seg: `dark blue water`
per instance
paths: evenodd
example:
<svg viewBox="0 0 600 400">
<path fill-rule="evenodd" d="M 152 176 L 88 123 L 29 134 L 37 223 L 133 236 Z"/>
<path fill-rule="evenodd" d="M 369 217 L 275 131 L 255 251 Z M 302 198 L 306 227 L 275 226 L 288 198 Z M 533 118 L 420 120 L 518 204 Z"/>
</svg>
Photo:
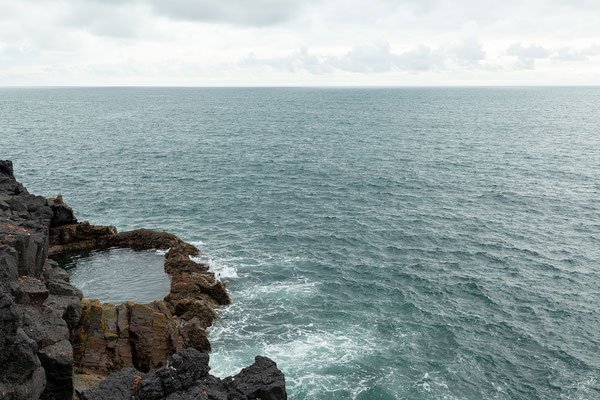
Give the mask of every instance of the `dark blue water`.
<svg viewBox="0 0 600 400">
<path fill-rule="evenodd" d="M 260 89 L 0 89 L 0 158 L 14 159 L 17 176 L 33 192 L 50 196 L 60 192 L 83 220 L 117 226 L 121 230 L 142 227 L 167 229 L 198 245 L 228 285 L 234 304 L 220 312 L 223 317 L 211 331 L 213 372 L 225 376 L 252 362 L 256 353 L 273 357 L 286 375 L 291 399 L 600 399 L 600 88 Z"/>
</svg>

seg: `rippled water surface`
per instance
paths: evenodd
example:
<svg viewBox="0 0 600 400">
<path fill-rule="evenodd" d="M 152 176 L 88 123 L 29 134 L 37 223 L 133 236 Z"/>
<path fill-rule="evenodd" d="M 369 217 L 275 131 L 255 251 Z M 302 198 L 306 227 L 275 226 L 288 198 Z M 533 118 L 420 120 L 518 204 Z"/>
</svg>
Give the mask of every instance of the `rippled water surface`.
<svg viewBox="0 0 600 400">
<path fill-rule="evenodd" d="M 169 230 L 204 249 L 204 257 L 228 284 L 234 304 L 220 311 L 223 318 L 211 329 L 213 373 L 225 376 L 252 362 L 256 353 L 271 356 L 285 373 L 291 399 L 600 399 L 600 88 L 359 89 L 106 89 L 0 89 L 0 157 L 14 159 L 17 177 L 34 193 L 49 195 L 62 194 L 81 219 L 128 229 L 146 227 Z"/>
<path fill-rule="evenodd" d="M 61 266 L 69 271 L 71 284 L 80 289 L 85 297 L 115 304 L 132 301 L 145 303 L 163 299 L 170 291 L 170 278 L 164 271 L 164 255 L 153 251 L 134 251 L 130 249 L 117 248 L 104 251 L 97 251 L 64 259 L 60 261 Z"/>
</svg>

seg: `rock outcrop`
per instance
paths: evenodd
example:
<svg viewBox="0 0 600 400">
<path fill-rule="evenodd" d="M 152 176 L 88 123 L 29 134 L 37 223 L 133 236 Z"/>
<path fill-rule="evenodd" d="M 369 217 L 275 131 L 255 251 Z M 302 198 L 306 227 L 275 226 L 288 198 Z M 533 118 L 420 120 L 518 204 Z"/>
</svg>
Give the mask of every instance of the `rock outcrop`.
<svg viewBox="0 0 600 400">
<path fill-rule="evenodd" d="M 172 234 L 144 229 L 120 233 L 112 226 L 95 226 L 85 222 L 78 222 L 72 210 L 60 196 L 48 199 L 32 195 L 14 178 L 12 162 L 0 160 L 0 366 L 0 399 L 71 399 L 74 394 L 74 372 L 78 373 L 76 381 L 84 388 L 100 384 L 98 389 L 83 391 L 81 398 L 154 398 L 185 399 L 190 398 L 240 399 L 245 398 L 286 399 L 284 378 L 273 362 L 261 357 L 237 376 L 222 380 L 208 375 L 208 354 L 210 347 L 205 331 L 217 316 L 215 307 L 231 303 L 225 287 L 206 266 L 191 259 L 200 250 Z M 171 290 L 165 300 L 144 304 L 130 302 L 119 305 L 84 299 L 81 292 L 69 283 L 69 275 L 48 257 L 111 247 L 125 247 L 138 250 L 153 249 L 167 250 L 164 268 L 171 277 Z"/>
<path fill-rule="evenodd" d="M 73 393 L 72 379 L 74 367 L 72 346 L 70 340 L 70 332 L 78 324 L 81 314 L 82 293 L 68 283 L 68 275 L 54 262 L 47 259 L 49 228 L 53 221 L 58 224 L 65 218 L 62 207 L 60 217 L 55 217 L 54 201 L 32 195 L 14 179 L 12 164 L 8 161 L 0 161 L 0 366 L 0 399 L 70 399 Z"/>
<path fill-rule="evenodd" d="M 72 223 L 73 219 L 67 216 L 64 202 L 60 199 L 63 220 L 70 222 L 50 228 L 49 253 L 51 257 L 60 257 L 69 253 L 119 247 L 137 250 L 168 250 L 165 257 L 164 269 L 171 277 L 170 293 L 161 301 L 145 304 L 128 303 L 118 306 L 83 299 L 83 316 L 77 329 L 73 336 L 75 367 L 78 373 L 105 375 L 125 367 L 133 367 L 145 372 L 165 365 L 168 357 L 183 348 L 193 348 L 200 351 L 211 351 L 206 330 L 218 316 L 214 309 L 219 306 L 229 304 L 230 298 L 222 282 L 218 280 L 206 265 L 193 261 L 190 257 L 200 255 L 200 250 L 170 233 L 143 229 L 119 233 L 114 226 L 95 226 L 85 222 Z"/>
<path fill-rule="evenodd" d="M 120 372 L 112 375 L 95 388 L 83 391 L 80 396 L 80 400 L 156 400 L 160 399 L 173 400 L 199 400 L 203 399 L 218 400 L 234 400 L 253 399 L 270 400 L 287 399 L 284 376 L 273 361 L 267 358 L 258 356 L 253 364 L 234 376 L 220 379 L 209 374 L 209 355 L 192 349 L 186 349 L 170 357 L 166 366 L 150 373 L 145 374 L 131 368 L 124 369 Z"/>
</svg>

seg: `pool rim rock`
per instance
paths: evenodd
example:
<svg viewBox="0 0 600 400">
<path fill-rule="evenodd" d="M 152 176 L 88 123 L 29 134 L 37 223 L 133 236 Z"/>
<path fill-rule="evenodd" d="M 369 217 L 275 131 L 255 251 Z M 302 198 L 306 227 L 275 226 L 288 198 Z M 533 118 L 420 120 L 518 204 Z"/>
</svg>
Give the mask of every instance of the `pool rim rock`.
<svg viewBox="0 0 600 400">
<path fill-rule="evenodd" d="M 76 373 L 98 376 L 108 375 L 125 367 L 133 367 L 144 372 L 164 366 L 168 357 L 184 348 L 193 348 L 207 353 L 211 348 L 205 331 L 218 316 L 214 308 L 232 303 L 224 285 L 209 269 L 208 265 L 193 261 L 190 257 L 200 255 L 200 250 L 171 233 L 143 228 L 119 233 L 115 226 L 96 226 L 85 222 L 73 222 L 72 210 L 59 197 L 52 199 L 63 205 L 65 219 L 70 223 L 62 224 L 58 221 L 50 227 L 48 255 L 53 259 L 71 254 L 116 248 L 126 248 L 136 250 L 166 250 L 163 267 L 171 279 L 169 294 L 164 299 L 146 303 L 127 302 L 119 305 L 101 302 L 96 299 L 82 299 L 82 319 L 71 335 Z"/>
<path fill-rule="evenodd" d="M 223 398 L 253 398 L 257 396 L 274 399 L 286 398 L 284 377 L 274 363 L 256 362 L 253 368 L 247 369 L 241 386 L 226 385 L 223 380 L 207 375 L 197 382 L 189 382 L 189 376 L 165 366 L 170 363 L 181 363 L 182 357 L 208 357 L 209 344 L 205 329 L 218 317 L 214 309 L 231 301 L 225 287 L 205 265 L 194 261 L 190 257 L 200 253 L 196 247 L 167 232 L 142 229 L 120 233 L 112 226 L 93 226 L 87 222 L 78 222 L 72 210 L 60 197 L 52 198 L 32 195 L 14 178 L 12 161 L 0 160 L 0 362 L 0 397 L 9 400 L 32 399 L 69 399 L 83 391 L 102 399 L 102 393 L 88 387 L 75 390 L 74 372 L 91 372 L 103 379 L 118 370 L 130 370 L 142 375 L 148 370 L 158 371 L 149 382 L 167 384 L 172 379 L 179 380 L 182 387 L 170 387 L 179 398 L 189 398 L 184 389 L 190 385 L 200 390 L 208 384 Z M 125 302 L 118 311 L 115 305 L 83 298 L 81 291 L 70 284 L 69 274 L 50 258 L 66 254 L 111 247 L 167 250 L 163 267 L 171 277 L 170 291 L 164 300 L 147 303 Z M 151 398 L 138 391 L 134 390 L 134 399 L 145 400 Z M 89 379 L 97 385 L 101 379 Z"/>
</svg>

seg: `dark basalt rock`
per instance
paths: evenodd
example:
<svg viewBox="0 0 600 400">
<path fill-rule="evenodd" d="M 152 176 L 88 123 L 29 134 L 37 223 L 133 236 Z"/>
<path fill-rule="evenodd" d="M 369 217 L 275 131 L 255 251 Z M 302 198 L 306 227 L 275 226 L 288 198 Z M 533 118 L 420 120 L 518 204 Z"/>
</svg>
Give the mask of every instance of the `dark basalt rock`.
<svg viewBox="0 0 600 400">
<path fill-rule="evenodd" d="M 233 377 L 225 378 L 223 381 L 228 391 L 231 400 L 254 399 L 269 400 L 286 399 L 285 380 L 283 373 L 277 368 L 276 363 L 266 357 L 256 356 L 254 364 L 244 369 L 239 373 Z"/>
<path fill-rule="evenodd" d="M 0 398 L 8 400 L 28 399 L 67 400 L 74 396 L 74 371 L 95 373 L 100 378 L 113 372 L 98 388 L 81 392 L 81 399 L 236 399 L 247 398 L 286 399 L 283 375 L 272 361 L 261 358 L 227 382 L 208 374 L 208 354 L 202 353 L 211 350 L 205 330 L 217 316 L 214 307 L 231 303 L 225 287 L 206 266 L 189 258 L 200 253 L 197 248 L 169 233 L 144 229 L 120 233 L 113 226 L 95 226 L 85 222 L 78 222 L 73 212 L 60 195 L 52 199 L 32 195 L 14 178 L 12 162 L 0 160 L 0 366 Z M 81 298 L 82 292 L 69 284 L 68 274 L 47 257 L 111 247 L 126 247 L 138 250 L 151 249 L 169 249 L 165 259 L 165 271 L 172 276 L 171 291 L 165 300 L 146 304 L 128 303 L 117 306 Z M 96 383 L 99 378 L 80 375 L 79 382 Z"/>
<path fill-rule="evenodd" d="M 116 400 L 125 399 L 129 400 L 133 398 L 137 384 L 144 374 L 132 368 L 125 368 L 120 371 L 111 375 L 106 379 L 101 382 L 97 388 L 86 390 L 79 394 L 79 400 Z"/>
<path fill-rule="evenodd" d="M 72 380 L 73 361 L 67 322 L 63 318 L 63 308 L 58 304 L 68 304 L 71 324 L 77 317 L 77 305 L 81 300 L 81 296 L 74 287 L 70 290 L 69 297 L 49 289 L 48 284 L 52 279 L 59 279 L 63 274 L 54 271 L 54 266 L 47 261 L 49 226 L 54 214 L 48 200 L 40 196 L 30 195 L 24 187 L 15 180 L 11 161 L 0 161 L 0 353 L 0 399 L 51 399 L 55 398 L 66 399 L 72 397 L 72 386 L 67 383 Z"/>
<path fill-rule="evenodd" d="M 71 342 L 65 341 L 61 341 L 43 348 L 37 353 L 46 374 L 47 383 L 46 388 L 43 394 L 43 399 L 70 399 L 73 395 L 73 359 Z"/>
<path fill-rule="evenodd" d="M 78 222 L 74 215 L 72 208 L 65 204 L 62 198 L 62 195 L 59 194 L 56 198 L 52 198 L 48 199 L 48 203 L 52 210 L 53 214 L 50 223 L 50 227 L 56 227 L 69 224 L 74 224 Z"/>
<path fill-rule="evenodd" d="M 209 374 L 209 357 L 207 353 L 202 353 L 192 349 L 186 349 L 171 356 L 166 366 L 150 373 L 144 374 L 128 368 L 107 378 L 96 388 L 83 391 L 80 395 L 80 400 L 157 400 L 161 399 L 174 400 L 210 399 L 215 400 L 248 400 L 252 399 L 271 400 L 282 400 L 287 399 L 283 374 L 277 368 L 275 363 L 266 357 L 257 357 L 255 363 L 251 366 L 242 370 L 239 374 L 222 380 Z"/>
</svg>

